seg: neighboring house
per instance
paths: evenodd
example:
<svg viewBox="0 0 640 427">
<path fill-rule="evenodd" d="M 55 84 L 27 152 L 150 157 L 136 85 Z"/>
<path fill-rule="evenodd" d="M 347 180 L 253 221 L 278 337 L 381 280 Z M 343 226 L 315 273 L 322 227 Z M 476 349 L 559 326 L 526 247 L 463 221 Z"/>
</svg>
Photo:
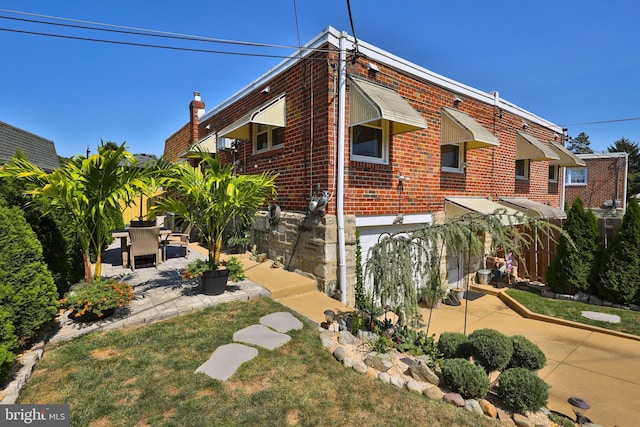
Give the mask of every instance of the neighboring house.
<svg viewBox="0 0 640 427">
<path fill-rule="evenodd" d="M 579 160 L 562 145 L 564 129 L 501 98 L 497 92 L 487 93 L 442 76 L 378 48 L 368 44 L 330 27 L 293 55 L 208 112 L 197 91 L 190 105 L 190 121 L 166 140 L 164 155 L 170 161 L 176 161 L 196 144 L 212 146 L 213 141 L 221 161 L 233 163 L 239 173 L 278 172 L 278 204 L 282 212 L 278 220 L 275 208 L 261 213 L 254 226 L 253 239 L 258 251 L 267 253 L 269 257 L 283 256 L 285 268 L 301 270 L 316 277 L 320 290 L 354 304 L 356 229 L 359 233 L 364 258 L 369 247 L 384 233 L 409 230 L 469 211 L 489 213 L 506 205 L 497 203 L 504 197 L 527 204 L 514 208 L 546 218 L 562 217 L 563 167 L 579 165 Z M 449 253 L 446 269 L 450 286 L 456 286 L 464 277 L 466 257 Z M 472 259 L 472 272 L 484 267 L 482 259 Z"/>
<path fill-rule="evenodd" d="M 46 139 L 0 121 L 0 165 L 9 162 L 15 155 L 18 150 L 21 150 L 29 161 L 44 170 L 50 172 L 57 168 L 61 168 L 53 141 Z"/>
<path fill-rule="evenodd" d="M 576 154 L 584 162 L 584 166 L 565 169 L 565 202 L 570 206 L 577 197 L 581 198 L 585 208 L 589 208 L 598 216 L 622 216 L 626 210 L 627 177 L 628 171 L 628 153 L 622 152 L 610 153 Z"/>
</svg>

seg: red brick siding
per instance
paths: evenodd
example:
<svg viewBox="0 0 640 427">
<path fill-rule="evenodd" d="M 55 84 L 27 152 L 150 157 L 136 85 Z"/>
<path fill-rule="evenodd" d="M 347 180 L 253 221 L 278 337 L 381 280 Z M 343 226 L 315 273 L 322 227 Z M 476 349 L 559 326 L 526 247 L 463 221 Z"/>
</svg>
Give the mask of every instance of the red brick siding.
<svg viewBox="0 0 640 427">
<path fill-rule="evenodd" d="M 191 144 L 190 124 L 188 123 L 172 135 L 165 141 L 164 154 L 165 159 L 170 162 L 174 162 L 178 161 L 181 153 L 184 150 Z"/>
<path fill-rule="evenodd" d="M 617 196 L 621 203 L 621 208 L 625 208 L 625 167 L 625 159 L 622 157 L 613 157 L 615 158 L 584 159 L 587 169 L 587 185 L 570 185 L 565 187 L 565 200 L 570 206 L 577 197 L 581 198 L 586 208 L 601 208 L 604 202 L 609 200 L 613 200 L 616 193 L 616 176 L 617 178 Z M 616 170 L 617 166 L 620 169 L 618 174 Z"/>
</svg>

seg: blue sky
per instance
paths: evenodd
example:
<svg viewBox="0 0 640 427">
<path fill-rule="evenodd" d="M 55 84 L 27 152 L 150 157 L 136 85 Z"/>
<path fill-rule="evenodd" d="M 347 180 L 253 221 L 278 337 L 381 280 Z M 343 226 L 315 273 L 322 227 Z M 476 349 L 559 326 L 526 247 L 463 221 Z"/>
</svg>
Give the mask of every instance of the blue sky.
<svg viewBox="0 0 640 427">
<path fill-rule="evenodd" d="M 585 1 L 542 0 L 525 2 L 514 1 L 350 0 L 356 37 L 430 70 L 486 92 L 498 90 L 501 97 L 556 124 L 568 127 L 571 137 L 586 132 L 595 151 L 603 151 L 622 136 L 640 143 L 640 24 L 640 3 L 633 0 Z M 0 30 L 0 120 L 54 141 L 58 154 L 66 157 L 85 152 L 88 145 L 93 153 L 100 141 L 126 142 L 132 152 L 162 155 L 165 139 L 188 121 L 188 106 L 194 90 L 200 91 L 208 110 L 277 64 L 281 59 L 157 49 L 55 38 Z M 92 2 L 75 0 L 0 1 L 0 29 L 6 29 L 212 50 L 289 56 L 294 49 L 278 48 L 249 48 L 240 46 L 189 42 L 65 28 L 6 19 L 11 18 L 46 20 L 42 18 L 12 13 L 7 10 L 222 39 L 290 46 L 302 45 L 329 26 L 352 33 L 345 0 L 199 1 L 181 2 L 161 0 Z"/>
</svg>

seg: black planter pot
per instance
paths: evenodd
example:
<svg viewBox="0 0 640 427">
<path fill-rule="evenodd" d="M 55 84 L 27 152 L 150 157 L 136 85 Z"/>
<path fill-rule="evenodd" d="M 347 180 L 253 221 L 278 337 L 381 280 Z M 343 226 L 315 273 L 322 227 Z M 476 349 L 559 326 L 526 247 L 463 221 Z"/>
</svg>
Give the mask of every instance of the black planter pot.
<svg viewBox="0 0 640 427">
<path fill-rule="evenodd" d="M 87 312 L 77 317 L 75 316 L 73 312 L 69 313 L 68 317 L 73 320 L 77 322 L 86 323 L 92 322 L 100 320 L 107 318 L 111 316 L 115 313 L 115 308 L 110 308 L 102 311 L 102 315 L 98 316 L 92 312 Z"/>
<path fill-rule="evenodd" d="M 225 292 L 229 274 L 229 269 L 220 269 L 203 273 L 201 277 L 202 288 L 204 295 L 219 295 Z"/>
</svg>

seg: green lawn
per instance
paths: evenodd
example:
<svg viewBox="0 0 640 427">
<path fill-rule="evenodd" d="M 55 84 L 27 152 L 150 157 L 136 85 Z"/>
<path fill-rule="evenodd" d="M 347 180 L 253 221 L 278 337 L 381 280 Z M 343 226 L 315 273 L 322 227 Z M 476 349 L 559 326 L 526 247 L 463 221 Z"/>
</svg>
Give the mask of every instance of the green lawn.
<svg viewBox="0 0 640 427">
<path fill-rule="evenodd" d="M 559 318 L 621 332 L 640 336 L 640 312 L 601 306 L 597 306 L 578 302 L 556 300 L 544 297 L 529 291 L 514 289 L 508 289 L 507 294 L 522 304 L 533 312 L 553 317 Z M 619 316 L 621 320 L 619 324 L 587 319 L 580 314 L 584 311 L 588 311 L 605 313 Z"/>
<path fill-rule="evenodd" d="M 288 309 L 267 298 L 250 301 L 225 304 L 144 327 L 88 335 L 48 348 L 27 385 L 22 390 L 18 403 L 67 403 L 71 409 L 71 426 L 234 426 L 336 425 L 341 426 L 366 425 L 402 426 L 413 425 L 446 426 L 495 426 L 489 419 L 391 386 L 341 366 L 321 345 L 316 327 L 303 319 L 305 329 L 290 332 L 292 339 L 287 345 L 271 351 L 260 349 L 257 357 L 241 366 L 238 372 L 225 383 L 194 372 L 218 346 L 232 342 L 234 332 L 259 321 L 263 315 Z"/>
</svg>

